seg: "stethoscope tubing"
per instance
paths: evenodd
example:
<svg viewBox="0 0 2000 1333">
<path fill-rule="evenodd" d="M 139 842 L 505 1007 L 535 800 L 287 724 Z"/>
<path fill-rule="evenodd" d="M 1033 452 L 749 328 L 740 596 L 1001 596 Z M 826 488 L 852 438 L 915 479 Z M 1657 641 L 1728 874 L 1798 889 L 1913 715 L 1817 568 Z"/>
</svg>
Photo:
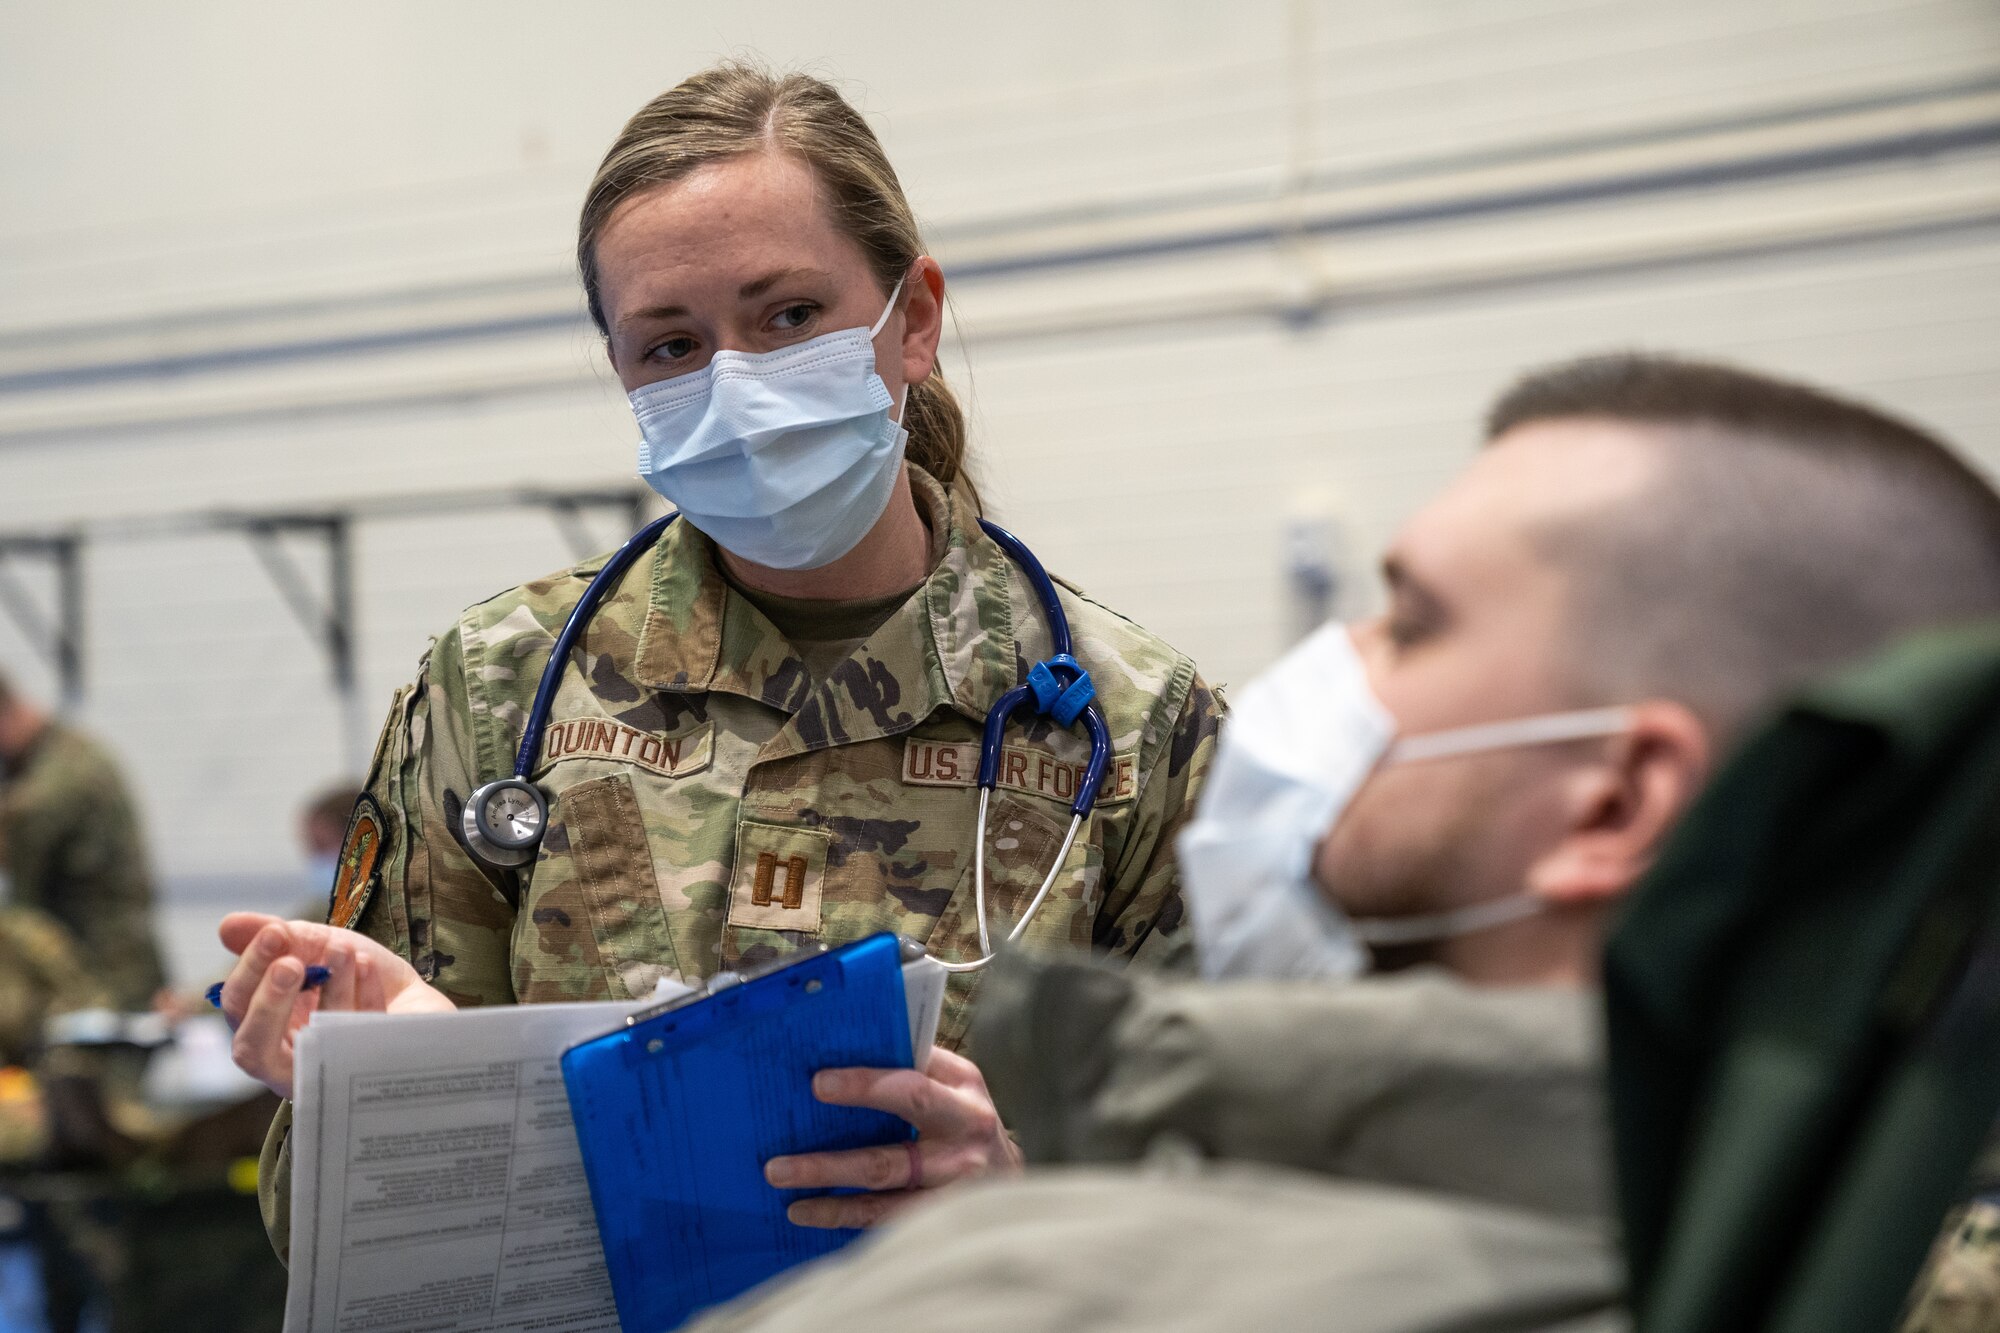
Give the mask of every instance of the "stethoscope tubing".
<svg viewBox="0 0 2000 1333">
<path fill-rule="evenodd" d="M 514 765 L 514 776 L 526 782 L 540 749 L 566 663 L 606 592 L 640 556 L 652 547 L 680 514 L 673 511 L 641 528 L 614 553 L 587 586 L 558 634 L 537 689 Z"/>
<path fill-rule="evenodd" d="M 526 783 L 540 749 L 566 665 L 603 597 L 644 552 L 650 550 L 679 515 L 674 511 L 644 526 L 619 548 L 590 581 L 556 637 L 530 709 L 514 765 L 514 777 Z M 986 967 L 995 958 L 987 912 L 986 854 L 991 796 L 997 787 L 1006 726 L 1024 707 L 1038 713 L 1045 707 L 1033 689 L 1024 684 L 1006 691 L 989 711 L 982 732 L 974 861 L 974 895 L 980 958 L 962 963 L 939 962 L 948 972 L 967 973 Z M 1071 809 L 1071 820 L 1058 854 L 1032 900 L 1007 936 L 1008 943 L 1019 939 L 1047 900 L 1094 805 L 1109 767 L 1111 746 L 1108 724 L 1094 696 L 1076 714 L 1089 740 L 1090 754 Z M 1062 686 L 1069 687 L 1086 675 L 1074 659 L 1071 631 L 1052 578 L 1025 543 L 1005 529 L 982 518 L 979 525 L 1026 576 L 1040 606 L 1054 652 L 1046 667 Z"/>
<path fill-rule="evenodd" d="M 1032 550 L 1009 530 L 981 518 L 980 527 L 1025 574 L 1039 602 L 1056 662 L 1073 661 L 1073 643 L 1069 625 L 1053 580 Z M 1086 817 L 1092 810 L 1110 763 L 1111 747 L 1108 725 L 1094 697 L 1080 714 L 1092 750 L 1071 809 L 1073 817 Z M 991 791 L 997 784 L 1004 729 L 1016 711 L 1036 699 L 1028 686 L 1018 686 L 1004 694 L 989 711 L 984 728 L 978 783 L 983 790 Z M 1057 666 L 1052 669 L 1067 676 L 1066 684 L 1081 674 L 1080 669 Z"/>
<path fill-rule="evenodd" d="M 955 963 L 938 960 L 938 965 L 949 973 L 968 973 L 980 970 L 992 963 L 997 956 L 992 945 L 986 905 L 985 849 L 987 845 L 988 818 L 991 789 L 982 788 L 979 795 L 974 860 L 974 884 L 975 912 L 981 957 L 967 962 Z M 1007 936 L 1008 943 L 1017 941 L 1037 915 L 1068 858 L 1085 820 L 1085 815 L 1073 815 L 1058 853 L 1040 887 Z"/>
</svg>

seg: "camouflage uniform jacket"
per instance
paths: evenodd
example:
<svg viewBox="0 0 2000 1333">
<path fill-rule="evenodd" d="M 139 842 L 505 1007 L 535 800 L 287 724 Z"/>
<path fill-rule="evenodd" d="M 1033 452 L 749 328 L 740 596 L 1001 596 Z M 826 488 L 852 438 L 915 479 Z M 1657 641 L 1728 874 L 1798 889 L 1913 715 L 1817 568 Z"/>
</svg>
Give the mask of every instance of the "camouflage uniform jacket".
<svg viewBox="0 0 2000 1333">
<path fill-rule="evenodd" d="M 550 799 L 550 821 L 536 860 L 518 873 L 495 874 L 474 863 L 459 839 L 461 804 L 472 789 L 509 771 L 552 640 L 601 561 L 589 562 L 475 606 L 433 647 L 419 680 L 396 698 L 367 786 L 384 822 L 381 852 L 355 921 L 461 1005 L 645 996 L 662 976 L 690 982 L 816 941 L 836 944 L 888 929 L 916 937 L 950 960 L 976 954 L 971 871 L 978 738 L 989 706 L 1052 649 L 1031 591 L 990 538 L 957 522 L 943 488 L 912 468 L 913 489 L 933 531 L 933 572 L 901 608 L 822 681 L 813 681 L 778 630 L 722 577 L 708 538 L 677 522 L 600 603 L 563 678 L 532 776 Z M 1024 941 L 1031 949 L 1091 948 L 1125 959 L 1165 949 L 1182 916 L 1171 840 L 1192 807 L 1213 746 L 1218 705 L 1189 660 L 1122 618 L 1073 593 L 1064 596 L 1079 659 L 1091 671 L 1112 732 L 1114 757 L 1097 808 Z M 1012 730 L 990 824 L 989 903 L 994 922 L 1011 923 L 1038 887 L 1060 845 L 1088 743 L 1040 719 Z M 958 1044 L 977 974 L 954 981 L 940 1039 Z"/>
<path fill-rule="evenodd" d="M 41 1049 L 43 1024 L 53 1014 L 105 1004 L 98 976 L 78 957 L 71 934 L 45 913 L 27 907 L 0 908 L 0 1065 L 25 1065 Z"/>
<path fill-rule="evenodd" d="M 112 1002 L 130 1011 L 147 1010 L 164 977 L 151 926 L 151 876 L 137 812 L 113 759 L 97 742 L 60 722 L 50 722 L 0 790 L 0 850 L 11 885 L 12 904 L 44 912 L 66 929 Z"/>
<path fill-rule="evenodd" d="M 1978 1198 L 1955 1210 L 1924 1268 L 1901 1326 L 1901 1333 L 1987 1333 L 2000 1326 L 2000 1198 Z"/>
<path fill-rule="evenodd" d="M 1899 1333 L 1986 1333 L 2000 1327 L 2000 1131 L 1990 1137 L 1970 1177 L 1968 1197 L 1950 1214 L 1914 1289 Z"/>
<path fill-rule="evenodd" d="M 550 799 L 550 820 L 536 861 L 517 874 L 487 872 L 470 858 L 458 833 L 464 797 L 484 782 L 509 773 L 552 640 L 602 561 L 591 561 L 474 606 L 431 649 L 417 681 L 396 696 L 348 842 L 331 912 L 404 956 L 459 1005 L 644 996 L 662 976 L 693 981 L 819 940 L 833 945 L 887 929 L 914 937 L 948 960 L 977 956 L 971 873 L 979 738 L 989 706 L 1053 649 L 1032 591 L 995 542 L 958 519 L 942 486 L 912 466 L 913 491 L 932 533 L 933 572 L 892 617 L 821 681 L 811 680 L 779 631 L 722 577 L 708 538 L 677 522 L 600 603 L 558 691 L 533 778 Z M 1023 942 L 1031 950 L 1088 949 L 1151 962 L 1174 951 L 1182 910 L 1172 849 L 1212 755 L 1221 704 L 1188 659 L 1118 615 L 1063 587 L 1076 656 L 1091 673 L 1113 737 L 1113 760 L 1096 807 Z M 1088 743 L 1042 719 L 1012 726 L 990 820 L 988 912 L 1003 934 L 1042 883 L 1061 844 Z M 274 1124 L 262 1171 L 266 1219 L 281 1254 L 286 1250 L 287 1108 Z M 952 980 L 938 1040 L 960 1045 L 978 972 Z M 371 873 L 355 884 L 357 827 L 381 820 Z"/>
</svg>

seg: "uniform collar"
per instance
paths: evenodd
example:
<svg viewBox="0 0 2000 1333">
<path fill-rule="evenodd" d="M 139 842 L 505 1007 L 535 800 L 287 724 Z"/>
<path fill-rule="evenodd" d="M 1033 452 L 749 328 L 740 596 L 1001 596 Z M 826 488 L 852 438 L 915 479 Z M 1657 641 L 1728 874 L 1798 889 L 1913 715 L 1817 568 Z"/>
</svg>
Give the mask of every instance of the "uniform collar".
<svg viewBox="0 0 2000 1333">
<path fill-rule="evenodd" d="M 787 641 L 753 604 L 732 590 L 721 574 L 712 541 L 685 521 L 671 524 L 655 547 L 649 604 L 637 644 L 637 681 L 650 688 L 683 693 L 720 692 L 752 698 L 793 716 L 765 751 L 768 759 L 907 731 L 944 706 L 980 720 L 1000 694 L 1017 683 L 1022 673 L 1015 646 L 1025 595 L 1006 556 L 977 525 L 966 526 L 946 489 L 915 465 L 908 467 L 913 496 L 932 533 L 932 571 L 907 602 L 823 682 L 815 686 Z"/>
</svg>

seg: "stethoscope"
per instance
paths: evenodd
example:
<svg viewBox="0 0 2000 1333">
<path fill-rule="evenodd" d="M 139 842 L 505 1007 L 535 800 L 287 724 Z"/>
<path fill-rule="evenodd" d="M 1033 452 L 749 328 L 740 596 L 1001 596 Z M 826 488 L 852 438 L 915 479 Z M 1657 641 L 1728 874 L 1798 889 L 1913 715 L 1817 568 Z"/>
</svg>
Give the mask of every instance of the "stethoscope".
<svg viewBox="0 0 2000 1333">
<path fill-rule="evenodd" d="M 947 971 L 970 972 L 985 966 L 994 956 L 986 910 L 986 857 L 989 805 L 1000 775 L 1005 727 L 1024 708 L 1068 728 L 1081 720 L 1091 753 L 1071 808 L 1073 818 L 1045 880 L 1007 937 L 1009 943 L 1021 937 L 1049 895 L 1095 802 L 1110 761 L 1110 733 L 1088 673 L 1075 658 L 1069 625 L 1054 584 L 1037 558 L 1015 535 L 983 519 L 980 526 L 1025 575 L 1038 600 L 1053 643 L 1053 655 L 1029 669 L 1026 682 L 1004 693 L 988 711 L 982 735 L 973 872 L 980 958 L 966 963 L 940 963 Z M 511 775 L 481 785 L 467 799 L 460 821 L 466 849 L 489 867 L 503 872 L 533 860 L 548 824 L 547 798 L 529 779 L 569 656 L 604 596 L 641 554 L 651 549 L 678 514 L 672 512 L 641 529 L 613 555 L 586 588 L 557 637 L 537 688 Z"/>
</svg>

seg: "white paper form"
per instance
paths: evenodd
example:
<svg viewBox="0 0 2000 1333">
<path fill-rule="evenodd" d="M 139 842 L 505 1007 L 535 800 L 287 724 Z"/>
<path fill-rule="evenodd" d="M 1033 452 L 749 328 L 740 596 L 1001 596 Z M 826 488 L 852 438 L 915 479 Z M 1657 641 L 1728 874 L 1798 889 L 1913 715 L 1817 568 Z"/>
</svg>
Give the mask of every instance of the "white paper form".
<svg viewBox="0 0 2000 1333">
<path fill-rule="evenodd" d="M 567 1045 L 610 1030 L 638 1003 L 509 1006 L 434 1015 L 316 1015 L 299 1037 L 295 1070 L 293 1237 L 286 1333 L 518 1333 L 615 1331 L 618 1323 L 558 1062 Z"/>
<path fill-rule="evenodd" d="M 665 994 L 639 1002 L 505 1006 L 427 1015 L 317 1014 L 299 1035 L 295 1067 L 291 1270 L 285 1333 L 614 1333 L 619 1326 L 558 1060 L 568 1045 L 612 1030 L 631 1012 L 658 1002 Z M 904 968 L 913 1044 L 921 1066 L 934 1035 L 943 996 L 943 970 L 928 959 Z"/>
</svg>

